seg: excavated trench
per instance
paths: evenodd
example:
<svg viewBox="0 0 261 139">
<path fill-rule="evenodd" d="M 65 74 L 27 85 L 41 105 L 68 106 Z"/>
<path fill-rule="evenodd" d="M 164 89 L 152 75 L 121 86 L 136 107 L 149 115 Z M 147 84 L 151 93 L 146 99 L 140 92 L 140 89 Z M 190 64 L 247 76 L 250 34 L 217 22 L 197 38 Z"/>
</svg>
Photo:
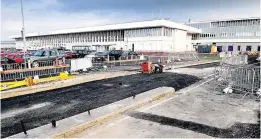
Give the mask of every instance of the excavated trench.
<svg viewBox="0 0 261 139">
<path fill-rule="evenodd" d="M 89 109 L 93 109 L 99 107 L 130 97 L 134 94 L 139 94 L 146 91 L 160 87 L 164 86 L 173 87 L 177 90 L 188 86 L 200 80 L 198 77 L 193 76 L 184 74 L 170 73 L 163 73 L 159 74 L 154 74 L 150 75 L 142 74 L 130 75 L 96 81 L 85 83 L 63 88 L 46 91 L 28 95 L 5 99 L 1 99 L 1 115 L 2 113 L 1 122 L 1 138 L 6 137 L 22 132 L 20 121 L 24 121 L 27 130 L 41 126 L 46 124 L 50 124 L 52 120 L 60 120 L 86 111 Z"/>
</svg>

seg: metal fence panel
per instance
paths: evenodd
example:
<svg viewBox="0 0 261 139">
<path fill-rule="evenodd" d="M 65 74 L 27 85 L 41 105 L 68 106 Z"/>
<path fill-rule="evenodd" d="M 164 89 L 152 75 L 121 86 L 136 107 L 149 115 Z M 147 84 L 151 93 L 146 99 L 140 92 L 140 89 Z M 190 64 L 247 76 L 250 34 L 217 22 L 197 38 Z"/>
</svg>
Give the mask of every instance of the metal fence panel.
<svg viewBox="0 0 261 139">
<path fill-rule="evenodd" d="M 225 64 L 221 64 L 221 65 L 215 68 L 215 76 L 214 78 L 216 82 L 217 82 L 219 86 L 228 87 L 229 85 L 232 89 L 237 90 L 244 92 L 254 93 L 255 92 L 260 88 L 260 67 L 256 66 L 250 67 L 251 66 L 233 65 Z"/>
</svg>

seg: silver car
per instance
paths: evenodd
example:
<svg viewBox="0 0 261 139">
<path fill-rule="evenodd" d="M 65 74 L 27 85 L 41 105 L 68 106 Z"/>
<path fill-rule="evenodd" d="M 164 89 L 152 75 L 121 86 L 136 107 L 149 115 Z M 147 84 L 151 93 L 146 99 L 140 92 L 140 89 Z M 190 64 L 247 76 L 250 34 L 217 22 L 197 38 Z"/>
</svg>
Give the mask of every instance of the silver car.
<svg viewBox="0 0 261 139">
<path fill-rule="evenodd" d="M 39 67 L 40 65 L 40 63 L 45 63 L 43 62 L 47 63 L 47 61 L 50 62 L 54 62 L 56 59 L 57 56 L 59 60 L 63 60 L 62 59 L 64 55 L 59 53 L 59 51 L 55 49 L 41 49 L 43 50 L 38 50 L 34 55 L 28 58 L 28 62 L 29 60 L 32 65 L 32 67 Z"/>
</svg>

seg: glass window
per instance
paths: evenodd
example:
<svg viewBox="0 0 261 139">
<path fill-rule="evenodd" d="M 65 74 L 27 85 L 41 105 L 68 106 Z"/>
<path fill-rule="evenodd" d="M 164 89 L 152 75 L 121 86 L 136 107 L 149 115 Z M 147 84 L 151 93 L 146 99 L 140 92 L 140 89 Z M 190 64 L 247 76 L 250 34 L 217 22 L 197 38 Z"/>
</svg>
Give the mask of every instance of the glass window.
<svg viewBox="0 0 261 139">
<path fill-rule="evenodd" d="M 56 51 L 52 50 L 51 52 L 51 56 L 56 56 L 57 55 Z"/>
<path fill-rule="evenodd" d="M 228 51 L 233 51 L 233 46 L 228 46 Z"/>
<path fill-rule="evenodd" d="M 238 49 L 236 50 L 241 51 L 241 46 L 238 46 Z"/>
<path fill-rule="evenodd" d="M 251 51 L 251 47 L 253 46 L 246 46 L 246 51 Z"/>
</svg>

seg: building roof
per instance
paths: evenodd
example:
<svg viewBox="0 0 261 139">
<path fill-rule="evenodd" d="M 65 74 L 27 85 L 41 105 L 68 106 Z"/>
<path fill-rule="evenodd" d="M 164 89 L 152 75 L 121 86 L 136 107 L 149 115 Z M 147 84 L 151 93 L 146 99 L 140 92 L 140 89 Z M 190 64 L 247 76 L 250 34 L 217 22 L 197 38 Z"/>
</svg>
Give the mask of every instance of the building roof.
<svg viewBox="0 0 261 139">
<path fill-rule="evenodd" d="M 201 33 L 201 30 L 196 28 L 181 24 L 176 23 L 168 20 L 162 19 L 158 19 L 160 20 L 143 21 L 139 22 L 132 22 L 128 23 L 116 24 L 104 25 L 87 27 L 71 29 L 66 29 L 62 30 L 52 31 L 44 33 L 29 33 L 24 36 L 29 37 L 38 36 L 53 35 L 62 34 L 75 33 L 86 32 L 103 31 L 112 30 L 131 29 L 138 28 L 155 27 L 159 27 L 163 26 L 165 27 L 174 28 L 187 31 L 187 32 L 192 33 Z M 21 38 L 21 36 L 11 36 L 11 38 Z"/>
<path fill-rule="evenodd" d="M 15 44 L 15 41 L 11 40 L 13 41 L 8 40 L 10 41 L 1 41 L 1 44 Z"/>
<path fill-rule="evenodd" d="M 256 19 L 260 19 L 260 17 L 250 17 L 246 18 L 240 18 L 226 19 L 213 20 L 199 21 L 193 21 L 189 23 L 185 23 L 189 25 L 190 24 L 205 23 L 215 22 L 226 21 L 232 21 L 243 20 Z"/>
</svg>

